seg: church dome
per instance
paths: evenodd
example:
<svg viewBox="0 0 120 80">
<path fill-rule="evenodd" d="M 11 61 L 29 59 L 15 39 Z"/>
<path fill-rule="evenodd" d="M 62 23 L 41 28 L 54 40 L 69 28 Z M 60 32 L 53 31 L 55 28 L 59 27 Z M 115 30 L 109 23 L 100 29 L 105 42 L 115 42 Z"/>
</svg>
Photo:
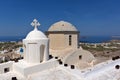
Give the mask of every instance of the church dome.
<svg viewBox="0 0 120 80">
<path fill-rule="evenodd" d="M 41 25 L 39 23 L 35 18 L 31 24 L 31 25 L 35 27 L 33 31 L 29 32 L 27 36 L 26 37 L 27 41 L 28 40 L 41 39 L 46 39 L 47 38 L 44 33 L 38 30 L 37 27 Z"/>
<path fill-rule="evenodd" d="M 49 31 L 76 31 L 78 30 L 74 27 L 76 26 L 74 26 L 70 23 L 65 21 L 60 21 L 58 22 L 53 24 L 48 30 Z"/>
<path fill-rule="evenodd" d="M 40 32 L 42 31 L 36 30 L 32 30 L 34 31 L 29 32 L 26 38 L 27 39 L 41 39 L 48 38 L 43 34 L 45 33 Z"/>
</svg>

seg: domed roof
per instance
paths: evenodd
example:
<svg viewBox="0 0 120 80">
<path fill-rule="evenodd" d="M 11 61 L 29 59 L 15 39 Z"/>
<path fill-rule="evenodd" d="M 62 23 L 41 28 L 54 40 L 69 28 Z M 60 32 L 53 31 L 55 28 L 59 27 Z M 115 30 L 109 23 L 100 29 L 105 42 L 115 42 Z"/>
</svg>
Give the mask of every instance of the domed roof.
<svg viewBox="0 0 120 80">
<path fill-rule="evenodd" d="M 47 38 L 44 33 L 38 30 L 37 27 L 41 25 L 39 23 L 35 18 L 31 24 L 31 25 L 35 27 L 33 31 L 29 32 L 27 36 L 26 37 L 27 41 L 28 40 L 41 39 L 43 39 Z"/>
<path fill-rule="evenodd" d="M 71 23 L 63 21 L 59 21 L 59 22 L 53 24 L 48 30 L 49 31 L 77 31 L 77 28 L 76 30 L 75 25 L 74 27 Z"/>
<path fill-rule="evenodd" d="M 41 39 L 48 38 L 44 35 L 45 34 L 38 30 L 34 30 L 30 32 L 29 32 L 27 36 L 26 35 L 26 39 L 30 39 L 28 40 L 33 39 Z"/>
<path fill-rule="evenodd" d="M 86 50 L 76 50 L 76 51 L 72 53 L 67 56 L 66 57 L 64 61 L 66 62 L 64 63 L 67 63 L 72 64 L 80 61 L 79 58 L 80 55 L 82 57 L 81 61 L 89 63 L 94 60 L 95 60 L 95 58 L 92 54 L 92 53 Z M 74 60 L 74 61 L 73 62 L 73 60 Z"/>
</svg>

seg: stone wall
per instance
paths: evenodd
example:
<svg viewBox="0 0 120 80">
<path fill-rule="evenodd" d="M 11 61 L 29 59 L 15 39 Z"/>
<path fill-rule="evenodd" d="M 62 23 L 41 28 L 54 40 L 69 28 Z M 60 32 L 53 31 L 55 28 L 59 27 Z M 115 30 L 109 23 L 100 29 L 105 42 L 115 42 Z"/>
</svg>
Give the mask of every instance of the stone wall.
<svg viewBox="0 0 120 80">
<path fill-rule="evenodd" d="M 48 37 L 50 40 L 50 49 L 57 50 L 65 49 L 66 48 L 71 47 L 75 49 L 77 49 L 78 45 L 78 35 L 77 34 L 65 34 L 61 33 L 63 34 L 49 34 Z M 69 36 L 71 35 L 71 45 L 69 45 Z"/>
</svg>

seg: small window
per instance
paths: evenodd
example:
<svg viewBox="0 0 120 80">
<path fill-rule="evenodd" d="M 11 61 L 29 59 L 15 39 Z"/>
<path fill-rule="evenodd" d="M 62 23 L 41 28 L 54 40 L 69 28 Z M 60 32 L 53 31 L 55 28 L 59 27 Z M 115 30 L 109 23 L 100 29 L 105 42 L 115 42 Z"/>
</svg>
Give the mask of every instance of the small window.
<svg viewBox="0 0 120 80">
<path fill-rule="evenodd" d="M 81 60 L 82 59 L 82 55 L 79 55 L 79 59 Z"/>
<path fill-rule="evenodd" d="M 73 36 L 69 35 L 69 43 L 70 47 L 72 43 L 72 37 Z"/>
<path fill-rule="evenodd" d="M 4 73 L 9 72 L 9 68 L 4 68 Z"/>
<path fill-rule="evenodd" d="M 76 67 L 73 65 L 71 65 L 71 69 L 74 69 Z"/>
<path fill-rule="evenodd" d="M 61 25 L 64 26 L 64 24 Z"/>
<path fill-rule="evenodd" d="M 17 80 L 17 78 L 16 77 L 12 77 L 12 80 Z"/>
</svg>

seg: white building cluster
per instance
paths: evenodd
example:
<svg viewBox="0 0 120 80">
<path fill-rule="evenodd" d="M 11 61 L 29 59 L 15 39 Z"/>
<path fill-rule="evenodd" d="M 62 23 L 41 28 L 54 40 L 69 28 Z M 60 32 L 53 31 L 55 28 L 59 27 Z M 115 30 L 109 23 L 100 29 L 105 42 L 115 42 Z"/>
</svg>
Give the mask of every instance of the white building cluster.
<svg viewBox="0 0 120 80">
<path fill-rule="evenodd" d="M 10 61 L 5 63 L 0 64 L 0 80 L 12 80 L 13 76 L 14 78 L 14 80 L 55 80 L 101 80 L 96 78 L 102 76 L 105 78 L 102 80 L 106 80 L 107 78 L 103 76 L 105 75 L 100 74 L 100 73 L 104 73 L 104 71 L 113 70 L 115 71 L 113 67 L 120 62 L 118 61 L 114 62 L 112 61 L 105 63 L 101 64 L 97 67 L 95 67 L 94 68 L 93 63 L 95 60 L 94 56 L 88 51 L 84 50 L 80 47 L 78 46 L 79 36 L 79 31 L 71 24 L 67 22 L 63 21 L 56 23 L 46 32 L 47 36 L 42 32 L 36 28 L 41 25 L 40 24 L 35 18 L 31 24 L 34 28 L 34 30 L 29 33 L 28 34 L 24 40 L 23 38 L 24 57 L 24 59 L 20 60 L 17 62 Z M 76 67 L 76 63 L 85 67 L 85 64 L 89 64 L 92 65 L 91 68 L 84 69 L 79 69 Z M 49 58 L 49 54 L 53 55 L 57 59 L 52 58 L 52 59 Z M 50 43 L 50 48 L 49 47 L 49 41 Z M 109 68 L 107 70 L 107 67 L 111 67 Z M 99 74 L 97 74 L 97 70 L 98 72 Z M 108 71 L 108 73 L 106 75 L 110 73 Z M 112 80 L 113 79 L 108 79 L 110 80 Z M 50 54 L 49 51 L 49 49 L 50 50 Z M 60 56 L 61 54 L 62 56 L 62 57 Z M 114 79 L 116 80 L 118 78 Z M 106 65 L 108 64 L 109 66 Z M 104 66 L 105 64 L 105 68 Z"/>
</svg>

